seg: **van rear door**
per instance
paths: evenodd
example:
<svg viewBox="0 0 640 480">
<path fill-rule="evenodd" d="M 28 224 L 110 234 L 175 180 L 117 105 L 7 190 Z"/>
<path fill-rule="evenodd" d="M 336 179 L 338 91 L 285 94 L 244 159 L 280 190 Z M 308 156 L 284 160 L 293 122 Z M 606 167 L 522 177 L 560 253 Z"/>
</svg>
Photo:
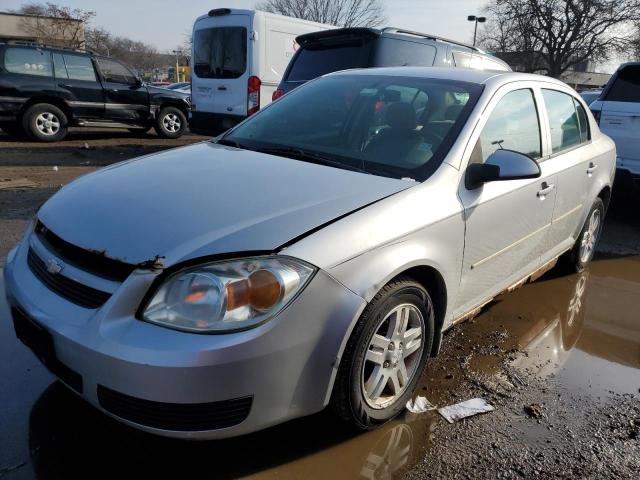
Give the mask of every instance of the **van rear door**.
<svg viewBox="0 0 640 480">
<path fill-rule="evenodd" d="M 250 39 L 252 28 L 252 16 L 248 14 L 233 13 L 225 15 L 204 18 L 195 23 L 193 38 L 193 69 L 192 102 L 199 111 L 238 116 L 247 116 L 248 81 L 251 74 L 251 58 L 252 43 Z"/>
<path fill-rule="evenodd" d="M 604 93 L 601 101 L 602 105 L 600 124 L 601 131 L 609 136 L 615 141 L 619 162 L 618 166 L 640 173 L 640 63 L 622 67 L 616 74 Z"/>
</svg>

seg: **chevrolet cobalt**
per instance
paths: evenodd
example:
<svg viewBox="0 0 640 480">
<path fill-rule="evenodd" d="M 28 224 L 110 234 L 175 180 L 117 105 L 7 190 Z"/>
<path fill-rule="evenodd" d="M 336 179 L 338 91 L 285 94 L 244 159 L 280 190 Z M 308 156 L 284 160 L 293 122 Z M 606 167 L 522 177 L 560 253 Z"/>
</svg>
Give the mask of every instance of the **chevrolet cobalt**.
<svg viewBox="0 0 640 480">
<path fill-rule="evenodd" d="M 371 429 L 400 413 L 416 388 L 430 356 L 438 354 L 443 330 L 473 315 L 497 295 L 538 277 L 559 259 L 576 272 L 583 270 L 592 258 L 610 198 L 615 166 L 615 149 L 576 92 L 555 79 L 519 73 L 410 67 L 343 71 L 307 83 L 214 140 L 117 164 L 73 181 L 44 204 L 18 246 L 10 252 L 5 270 L 6 288 L 16 334 L 62 382 L 105 413 L 132 426 L 161 435 L 199 439 L 237 436 L 331 407 L 338 416 L 362 429 Z"/>
</svg>

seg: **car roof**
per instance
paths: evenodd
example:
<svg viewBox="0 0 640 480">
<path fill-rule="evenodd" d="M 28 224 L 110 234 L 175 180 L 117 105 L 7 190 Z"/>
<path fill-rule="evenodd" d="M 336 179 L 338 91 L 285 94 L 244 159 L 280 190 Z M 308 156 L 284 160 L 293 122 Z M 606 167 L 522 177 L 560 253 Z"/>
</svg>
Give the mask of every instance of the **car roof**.
<svg viewBox="0 0 640 480">
<path fill-rule="evenodd" d="M 456 67 L 412 67 L 404 66 L 402 67 L 386 67 L 346 70 L 329 74 L 326 76 L 339 75 L 389 76 L 416 77 L 457 81 L 480 84 L 485 84 L 496 81 L 502 84 L 515 81 L 535 81 L 556 84 L 560 86 L 566 86 L 566 84 L 554 78 L 540 75 L 507 71 L 482 70 Z"/>
</svg>

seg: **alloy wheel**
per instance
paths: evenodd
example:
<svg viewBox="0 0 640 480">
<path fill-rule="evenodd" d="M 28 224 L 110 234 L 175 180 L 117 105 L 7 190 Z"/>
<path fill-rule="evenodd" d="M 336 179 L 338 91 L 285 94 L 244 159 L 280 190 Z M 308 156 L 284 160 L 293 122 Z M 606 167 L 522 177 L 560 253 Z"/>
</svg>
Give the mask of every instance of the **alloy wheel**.
<svg viewBox="0 0 640 480">
<path fill-rule="evenodd" d="M 41 134 L 47 136 L 52 136 L 58 133 L 60 129 L 60 121 L 58 117 L 54 114 L 50 112 L 43 112 L 38 114 L 35 121 L 36 123 L 36 127 Z"/>
<path fill-rule="evenodd" d="M 181 127 L 181 123 L 180 119 L 177 114 L 172 113 L 168 113 L 170 114 L 165 115 L 162 120 L 163 126 L 165 130 L 171 133 L 175 133 L 179 131 Z"/>
<path fill-rule="evenodd" d="M 361 386 L 364 398 L 368 405 L 377 409 L 386 408 L 402 395 L 416 373 L 423 350 L 424 318 L 419 309 L 413 304 L 406 303 L 397 306 L 386 315 L 379 324 L 369 342 L 363 366 Z"/>
<path fill-rule="evenodd" d="M 588 263 L 594 252 L 597 240 L 599 235 L 601 223 L 601 215 L 599 209 L 594 209 L 591 214 L 587 228 L 583 234 L 580 246 L 580 261 L 584 264 Z"/>
</svg>

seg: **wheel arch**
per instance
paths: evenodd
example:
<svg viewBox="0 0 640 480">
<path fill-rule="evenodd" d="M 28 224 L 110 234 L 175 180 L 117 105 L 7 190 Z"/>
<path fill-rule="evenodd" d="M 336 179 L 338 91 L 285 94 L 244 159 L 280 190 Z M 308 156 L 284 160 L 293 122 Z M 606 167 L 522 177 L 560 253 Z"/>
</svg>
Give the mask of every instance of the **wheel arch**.
<svg viewBox="0 0 640 480">
<path fill-rule="evenodd" d="M 612 193 L 612 189 L 610 185 L 605 185 L 600 191 L 597 196 L 602 200 L 604 205 L 605 213 L 607 212 L 611 199 Z"/>
<path fill-rule="evenodd" d="M 162 100 L 159 105 L 157 110 L 158 116 L 162 109 L 166 107 L 173 107 L 177 108 L 182 111 L 188 121 L 188 116 L 189 110 L 188 106 L 183 101 L 179 99 L 168 98 Z"/>
<path fill-rule="evenodd" d="M 62 99 L 57 97 L 41 96 L 33 96 L 26 102 L 22 106 L 19 114 L 21 118 L 28 109 L 35 105 L 40 104 L 49 104 L 55 106 L 60 109 L 64 113 L 69 123 L 73 118 L 73 114 L 71 109 L 67 103 Z"/>
</svg>

